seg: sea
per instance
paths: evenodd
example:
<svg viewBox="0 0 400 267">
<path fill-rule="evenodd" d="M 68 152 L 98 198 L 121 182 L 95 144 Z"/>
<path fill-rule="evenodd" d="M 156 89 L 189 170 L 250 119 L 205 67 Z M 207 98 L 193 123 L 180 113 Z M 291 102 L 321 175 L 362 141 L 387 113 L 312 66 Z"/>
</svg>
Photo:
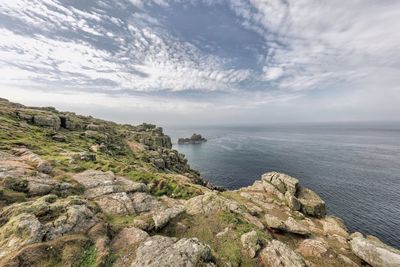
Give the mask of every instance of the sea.
<svg viewBox="0 0 400 267">
<path fill-rule="evenodd" d="M 387 244 L 400 248 L 400 123 L 325 123 L 303 124 L 276 124 L 257 126 L 173 126 L 165 127 L 165 132 L 172 137 L 174 148 L 186 156 L 191 167 L 199 171 L 203 178 L 216 185 L 231 189 L 236 189 L 253 184 L 264 172 L 275 171 L 286 173 L 299 179 L 301 185 L 310 188 L 316 192 L 326 201 L 328 213 L 342 218 L 350 231 L 358 231 L 378 237 Z M 209 141 L 196 145 L 178 145 L 176 141 L 180 137 L 189 137 L 194 133 L 202 134 Z"/>
</svg>

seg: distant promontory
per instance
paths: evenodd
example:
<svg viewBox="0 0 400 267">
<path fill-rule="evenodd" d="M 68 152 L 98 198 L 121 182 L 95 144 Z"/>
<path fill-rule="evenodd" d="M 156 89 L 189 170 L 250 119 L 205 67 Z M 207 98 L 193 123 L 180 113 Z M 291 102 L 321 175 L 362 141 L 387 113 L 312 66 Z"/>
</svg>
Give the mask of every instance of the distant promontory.
<svg viewBox="0 0 400 267">
<path fill-rule="evenodd" d="M 201 136 L 203 135 L 194 133 L 190 138 L 179 138 L 178 140 L 178 144 L 200 144 L 207 141 L 207 139 Z"/>
</svg>

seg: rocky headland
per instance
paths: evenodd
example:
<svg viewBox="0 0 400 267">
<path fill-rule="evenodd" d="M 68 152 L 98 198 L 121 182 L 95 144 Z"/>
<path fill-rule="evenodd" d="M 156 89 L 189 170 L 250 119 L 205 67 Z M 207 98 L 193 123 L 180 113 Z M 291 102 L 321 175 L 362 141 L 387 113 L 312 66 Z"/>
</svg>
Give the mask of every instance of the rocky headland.
<svg viewBox="0 0 400 267">
<path fill-rule="evenodd" d="M 326 214 L 326 204 L 314 191 L 301 186 L 298 179 L 281 173 L 271 172 L 265 174 L 251 186 L 231 191 L 219 191 L 203 180 L 198 172 L 190 168 L 184 156 L 172 148 L 170 137 L 164 134 L 162 128 L 147 124 L 135 126 L 118 124 L 68 112 L 60 112 L 52 108 L 32 108 L 0 99 L 0 266 L 194 266 L 270 266 L 274 267 L 335 266 L 400 266 L 400 251 L 384 244 L 378 238 L 357 233 L 349 233 L 341 219 Z"/>
<path fill-rule="evenodd" d="M 182 145 L 193 144 L 199 144 L 203 143 L 207 141 L 207 139 L 201 136 L 203 135 L 194 133 L 190 138 L 179 138 L 178 140 L 178 144 Z"/>
</svg>

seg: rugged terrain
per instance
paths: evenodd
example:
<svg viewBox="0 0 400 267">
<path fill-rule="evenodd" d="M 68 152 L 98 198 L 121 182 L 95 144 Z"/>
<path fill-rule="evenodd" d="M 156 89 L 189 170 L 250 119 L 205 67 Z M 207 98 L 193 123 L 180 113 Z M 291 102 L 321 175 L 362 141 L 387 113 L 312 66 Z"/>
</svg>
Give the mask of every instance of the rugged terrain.
<svg viewBox="0 0 400 267">
<path fill-rule="evenodd" d="M 207 141 L 207 139 L 201 136 L 203 135 L 194 133 L 190 138 L 179 138 L 178 140 L 178 144 L 199 144 L 203 143 Z"/>
<path fill-rule="evenodd" d="M 219 190 L 202 180 L 199 173 L 191 169 L 183 155 L 172 149 L 171 141 L 161 128 L 148 124 L 135 126 L 118 124 L 68 112 L 60 112 L 51 107 L 43 108 L 26 107 L 0 98 L 0 266 L 273 266 L 400 266 L 400 252 L 384 244 L 375 237 L 354 233 L 350 234 L 340 219 L 326 214 L 325 203 L 315 192 L 301 186 L 296 178 L 276 172 L 266 173 L 251 186 L 233 191 Z"/>
</svg>

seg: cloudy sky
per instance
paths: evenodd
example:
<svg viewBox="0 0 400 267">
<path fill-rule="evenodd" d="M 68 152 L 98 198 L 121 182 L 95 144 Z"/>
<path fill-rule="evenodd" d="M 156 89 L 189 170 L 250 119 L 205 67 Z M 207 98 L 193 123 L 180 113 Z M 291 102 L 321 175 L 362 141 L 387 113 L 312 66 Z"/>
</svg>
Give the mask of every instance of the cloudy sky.
<svg viewBox="0 0 400 267">
<path fill-rule="evenodd" d="M 66 0 L 0 0 L 0 97 L 30 105 L 51 105 L 63 110 L 69 110 L 124 122 L 136 123 L 146 121 L 162 124 L 212 124 L 326 121 L 385 121 L 400 120 L 400 1 L 396 0 L 138 0 L 100 0 L 96 1 Z"/>
</svg>

